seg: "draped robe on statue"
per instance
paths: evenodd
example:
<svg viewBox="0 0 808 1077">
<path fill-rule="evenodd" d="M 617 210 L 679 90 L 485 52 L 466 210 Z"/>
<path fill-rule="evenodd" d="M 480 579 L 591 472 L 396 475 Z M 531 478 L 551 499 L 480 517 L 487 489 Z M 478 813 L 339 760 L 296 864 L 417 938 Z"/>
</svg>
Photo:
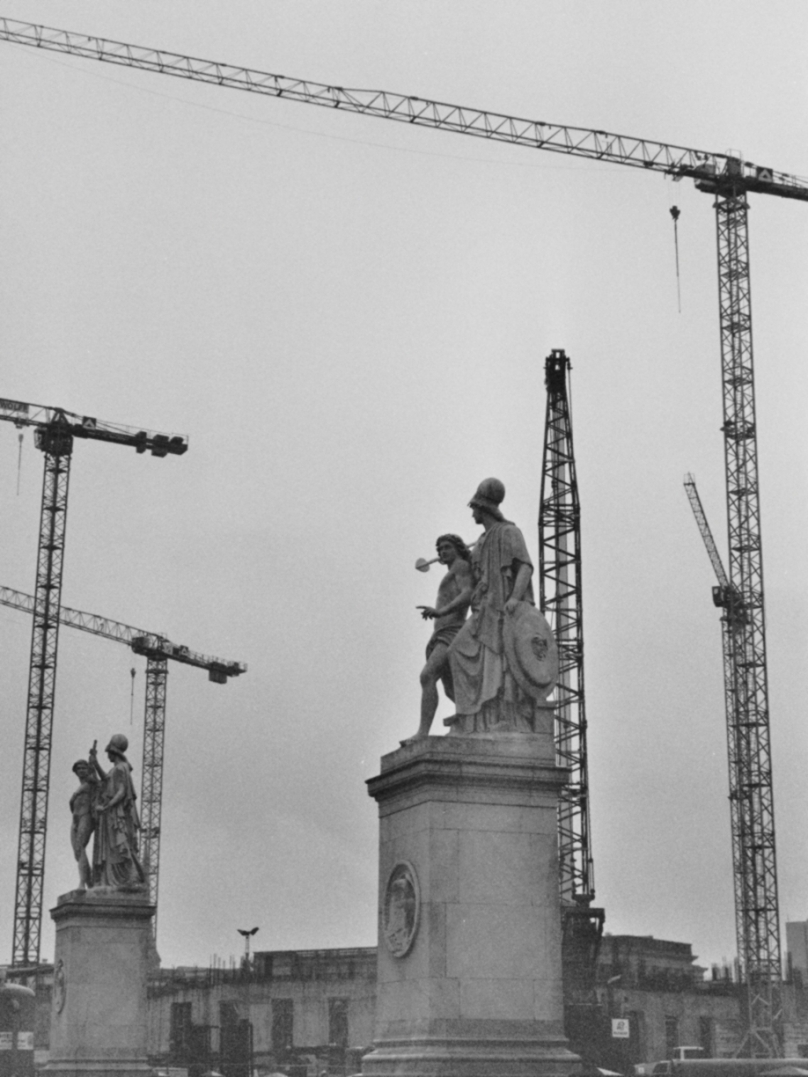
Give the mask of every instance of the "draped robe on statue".
<svg viewBox="0 0 808 1077">
<path fill-rule="evenodd" d="M 534 700 L 523 691 L 509 666 L 504 640 L 504 624 L 506 616 L 505 605 L 511 595 L 519 568 L 523 565 L 533 568 L 522 533 L 512 522 L 498 520 L 485 533 L 472 552 L 472 572 L 475 586 L 471 598 L 471 615 L 453 641 L 449 653 L 455 696 L 456 716 L 446 721 L 452 732 L 481 732 L 497 728 L 533 732 Z M 519 606 L 535 607 L 532 584 L 528 583 Z"/>
<path fill-rule="evenodd" d="M 98 815 L 93 857 L 95 885 L 117 888 L 138 887 L 145 883 L 144 873 L 138 857 L 138 833 L 140 826 L 136 804 L 136 795 L 131 775 L 131 767 L 123 756 L 118 755 L 104 781 L 101 795 L 103 804 L 115 799 L 116 803 Z"/>
</svg>

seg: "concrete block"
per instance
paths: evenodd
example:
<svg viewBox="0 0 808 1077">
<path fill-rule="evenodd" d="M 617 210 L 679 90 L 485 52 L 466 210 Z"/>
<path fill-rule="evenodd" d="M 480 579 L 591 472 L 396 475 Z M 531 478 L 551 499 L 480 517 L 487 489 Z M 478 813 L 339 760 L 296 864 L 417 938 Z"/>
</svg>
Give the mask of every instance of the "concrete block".
<svg viewBox="0 0 808 1077">
<path fill-rule="evenodd" d="M 61 896 L 51 914 L 56 924 L 55 967 L 50 1042 L 50 1060 L 44 1072 L 52 1077 L 146 1077 L 152 1073 L 147 1063 L 147 979 L 151 945 L 151 919 L 154 913 L 145 891 L 127 892 L 101 889 L 71 892 Z"/>
<path fill-rule="evenodd" d="M 546 737 L 520 735 L 425 738 L 383 758 L 381 773 L 368 783 L 380 815 L 380 901 L 376 1048 L 362 1063 L 367 1077 L 566 1077 L 578 1061 L 567 1049 L 562 1033 L 561 930 L 557 856 L 557 799 L 567 775 L 548 758 Z"/>
</svg>

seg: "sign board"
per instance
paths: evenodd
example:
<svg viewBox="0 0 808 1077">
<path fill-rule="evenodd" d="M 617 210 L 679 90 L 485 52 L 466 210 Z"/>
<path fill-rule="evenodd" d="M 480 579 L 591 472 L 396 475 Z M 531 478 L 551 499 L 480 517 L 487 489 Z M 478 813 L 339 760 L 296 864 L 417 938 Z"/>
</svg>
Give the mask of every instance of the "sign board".
<svg viewBox="0 0 808 1077">
<path fill-rule="evenodd" d="M 625 1018 L 613 1018 L 611 1022 L 612 1030 L 612 1038 L 625 1039 L 630 1038 L 629 1019 Z"/>
<path fill-rule="evenodd" d="M 32 1031 L 21 1031 L 17 1032 L 17 1050 L 34 1050 L 34 1035 Z M 0 1051 L 10 1051 L 14 1049 L 13 1034 L 12 1030 L 2 1030 L 0 1033 Z"/>
</svg>

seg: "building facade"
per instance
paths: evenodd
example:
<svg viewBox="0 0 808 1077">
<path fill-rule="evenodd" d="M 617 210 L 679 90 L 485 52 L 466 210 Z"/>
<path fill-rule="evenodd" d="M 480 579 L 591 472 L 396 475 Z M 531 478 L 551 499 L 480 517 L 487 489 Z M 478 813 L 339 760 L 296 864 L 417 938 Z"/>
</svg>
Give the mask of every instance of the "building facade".
<svg viewBox="0 0 808 1077">
<path fill-rule="evenodd" d="M 249 1056 L 247 1017 L 253 1026 L 253 1068 L 268 1074 L 281 1070 L 293 1077 L 319 1077 L 323 1070 L 347 1075 L 357 1071 L 362 1053 L 373 1041 L 376 980 L 376 949 L 354 949 L 255 953 L 251 968 L 164 970 L 155 977 L 150 988 L 150 1040 L 153 1063 L 165 1067 L 199 1068 L 199 1074 L 214 1066 L 230 1077 L 239 1077 L 239 1065 Z M 706 980 L 688 944 L 643 937 L 605 935 L 601 943 L 592 1002 L 568 1030 L 573 1047 L 589 1063 L 626 1073 L 636 1064 L 670 1058 L 675 1046 L 699 1045 L 709 1057 L 732 1057 L 743 1039 L 742 992 L 726 970 Z"/>
<path fill-rule="evenodd" d="M 171 1077 L 198 1077 L 216 1070 L 228 1077 L 248 1077 L 251 1068 L 258 1077 L 281 1073 L 293 1077 L 349 1077 L 360 1069 L 361 1057 L 373 1043 L 376 993 L 376 951 L 375 947 L 325 950 L 257 952 L 248 965 L 230 967 L 155 969 L 149 984 L 149 1054 L 152 1065 L 163 1074 L 174 1071 Z M 595 1066 L 626 1074 L 636 1065 L 670 1058 L 677 1046 L 701 1047 L 706 1057 L 732 1057 L 742 1046 L 745 1000 L 731 969 L 713 969 L 706 979 L 688 944 L 645 937 L 606 934 L 601 941 L 592 998 L 577 1012 L 567 1012 L 567 1032 L 573 1049 L 581 1055 L 587 1069 Z M 808 1057 L 808 991 L 798 969 L 787 979 L 784 990 L 786 1057 Z M 45 971 L 39 982 L 35 1050 L 39 1065 L 47 1061 L 52 976 Z"/>
</svg>

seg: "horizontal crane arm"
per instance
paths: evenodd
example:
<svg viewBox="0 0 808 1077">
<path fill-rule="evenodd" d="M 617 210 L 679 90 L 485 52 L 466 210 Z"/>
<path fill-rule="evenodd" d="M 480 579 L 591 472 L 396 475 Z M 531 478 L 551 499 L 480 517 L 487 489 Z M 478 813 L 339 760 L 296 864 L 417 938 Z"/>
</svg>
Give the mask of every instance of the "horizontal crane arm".
<svg viewBox="0 0 808 1077">
<path fill-rule="evenodd" d="M 86 612 L 60 605 L 59 618 L 61 623 L 101 637 L 126 644 L 136 653 L 147 656 L 166 658 L 208 670 L 212 680 L 223 683 L 231 676 L 236 676 L 247 671 L 246 664 L 226 660 L 194 652 L 184 645 L 174 644 L 165 637 Z M 30 613 L 34 613 L 34 596 L 8 588 L 0 586 L 0 604 Z"/>
<path fill-rule="evenodd" d="M 755 165 L 731 156 L 601 131 L 542 122 L 380 90 L 348 89 L 125 43 L 0 17 L 0 40 L 35 47 L 195 81 L 199 81 L 305 103 L 539 149 L 660 172 L 675 178 L 693 177 L 702 189 L 711 192 L 726 186 L 808 201 L 808 180 Z"/>
<path fill-rule="evenodd" d="M 39 429 L 58 427 L 66 430 L 75 437 L 121 444 L 134 447 L 138 452 L 150 451 L 155 457 L 170 454 L 182 455 L 188 450 L 188 438 L 182 435 L 171 435 L 105 422 L 90 416 L 82 416 L 62 409 L 0 398 L 0 419 L 14 423 L 18 427 L 29 426 Z"/>
</svg>

